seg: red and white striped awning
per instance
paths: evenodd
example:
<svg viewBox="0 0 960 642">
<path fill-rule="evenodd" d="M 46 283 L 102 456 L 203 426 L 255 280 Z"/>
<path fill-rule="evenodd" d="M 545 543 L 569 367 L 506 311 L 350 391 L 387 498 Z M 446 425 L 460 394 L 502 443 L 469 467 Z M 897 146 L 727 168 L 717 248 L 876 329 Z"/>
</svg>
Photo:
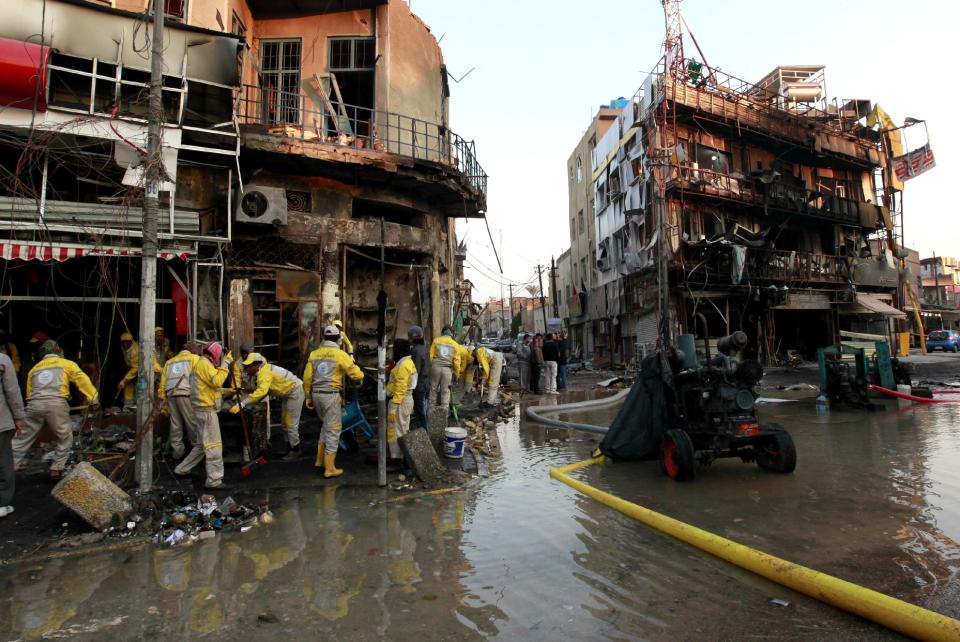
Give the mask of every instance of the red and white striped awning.
<svg viewBox="0 0 960 642">
<path fill-rule="evenodd" d="M 133 257 L 142 255 L 140 248 L 132 248 L 112 246 L 98 246 L 64 243 L 52 243 L 17 241 L 0 241 L 0 258 L 7 260 L 30 260 L 62 262 L 72 258 L 112 256 L 121 257 Z M 185 260 L 190 256 L 194 254 L 194 250 L 185 250 L 181 248 L 173 249 L 159 249 L 158 257 L 164 260 L 172 260 L 176 259 Z"/>
</svg>

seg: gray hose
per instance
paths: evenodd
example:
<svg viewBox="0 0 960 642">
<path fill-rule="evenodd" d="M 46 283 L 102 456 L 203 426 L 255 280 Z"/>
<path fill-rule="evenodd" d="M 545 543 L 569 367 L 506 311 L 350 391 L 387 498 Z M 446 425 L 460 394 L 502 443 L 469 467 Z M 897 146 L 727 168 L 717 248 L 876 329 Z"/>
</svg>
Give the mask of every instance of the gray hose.
<svg viewBox="0 0 960 642">
<path fill-rule="evenodd" d="M 631 388 L 626 388 L 614 395 L 606 398 L 571 403 L 552 406 L 531 406 L 526 409 L 526 414 L 529 419 L 538 423 L 559 428 L 589 432 L 597 434 L 604 434 L 608 431 L 608 427 L 564 421 L 543 416 L 544 413 L 554 414 L 565 412 L 573 412 L 593 408 L 600 408 L 618 404 L 629 394 Z"/>
</svg>

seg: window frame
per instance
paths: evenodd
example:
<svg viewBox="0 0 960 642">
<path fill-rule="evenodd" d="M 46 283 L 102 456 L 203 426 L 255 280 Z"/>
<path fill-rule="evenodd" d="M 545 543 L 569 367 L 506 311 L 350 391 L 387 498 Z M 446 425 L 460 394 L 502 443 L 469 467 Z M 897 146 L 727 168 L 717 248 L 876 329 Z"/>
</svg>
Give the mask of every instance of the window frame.
<svg viewBox="0 0 960 642">
<path fill-rule="evenodd" d="M 330 72 L 353 72 L 374 71 L 376 68 L 377 57 L 376 50 L 376 36 L 328 36 L 327 41 L 327 67 Z M 333 66 L 334 59 L 333 50 L 334 45 L 342 42 L 349 42 L 349 66 Z M 357 42 L 371 43 L 372 47 L 372 58 L 369 62 L 369 66 L 357 66 Z"/>
<path fill-rule="evenodd" d="M 261 39 L 258 44 L 260 63 L 261 88 L 263 88 L 261 102 L 261 120 L 267 124 L 299 124 L 301 119 L 301 103 L 300 84 L 302 80 L 303 50 L 303 38 L 277 38 Z M 277 53 L 278 68 L 268 67 L 265 61 L 267 45 L 279 45 Z M 284 63 L 289 54 L 285 48 L 293 43 L 297 44 L 297 68 L 285 67 Z M 296 81 L 293 85 L 295 91 L 283 88 L 288 84 L 289 78 L 295 75 Z M 274 83 L 268 87 L 267 79 L 274 79 Z M 270 115 L 271 106 L 276 115 Z M 272 89 L 274 93 L 272 97 L 268 89 Z"/>
</svg>

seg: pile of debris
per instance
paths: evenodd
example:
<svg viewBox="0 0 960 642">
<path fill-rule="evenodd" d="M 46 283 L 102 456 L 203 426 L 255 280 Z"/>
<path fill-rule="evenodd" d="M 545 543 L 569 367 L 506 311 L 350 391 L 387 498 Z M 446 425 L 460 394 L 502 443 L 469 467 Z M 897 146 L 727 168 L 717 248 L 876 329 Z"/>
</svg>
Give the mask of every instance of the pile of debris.
<svg viewBox="0 0 960 642">
<path fill-rule="evenodd" d="M 181 490 L 152 492 L 131 497 L 89 463 L 83 462 L 73 468 L 51 492 L 54 497 L 95 529 L 109 537 L 149 536 L 157 542 L 172 545 L 212 538 L 219 531 L 237 530 L 244 532 L 259 523 L 272 523 L 273 517 L 264 507 L 240 504 L 231 497 L 218 501 L 212 494 L 199 495 Z"/>
</svg>

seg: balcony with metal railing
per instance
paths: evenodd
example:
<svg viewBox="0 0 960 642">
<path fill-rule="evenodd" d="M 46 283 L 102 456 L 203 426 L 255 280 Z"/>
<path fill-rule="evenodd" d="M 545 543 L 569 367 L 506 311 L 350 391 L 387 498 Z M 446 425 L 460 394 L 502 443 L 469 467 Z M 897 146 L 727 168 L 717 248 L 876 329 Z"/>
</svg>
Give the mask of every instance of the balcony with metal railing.
<svg viewBox="0 0 960 642">
<path fill-rule="evenodd" d="M 686 245 L 681 249 L 686 283 L 694 288 L 696 284 L 713 285 L 737 285 L 750 283 L 777 282 L 801 284 L 844 284 L 849 282 L 847 262 L 845 257 L 788 250 L 743 247 L 722 243 Z M 738 253 L 735 247 L 741 247 Z"/>
<path fill-rule="evenodd" d="M 321 109 L 316 98 L 301 92 L 285 92 L 266 87 L 245 85 L 239 98 L 237 114 L 242 132 L 296 140 L 301 143 L 324 147 L 349 148 L 361 156 L 394 155 L 443 170 L 448 175 L 452 171 L 460 188 L 472 197 L 481 211 L 485 208 L 487 175 L 477 161 L 474 142 L 464 139 L 443 125 L 396 113 L 328 101 Z"/>
<path fill-rule="evenodd" d="M 751 204 L 764 208 L 768 212 L 778 212 L 789 215 L 800 214 L 849 225 L 860 225 L 859 211 L 862 205 L 872 205 L 790 184 L 776 180 L 765 182 L 770 175 L 747 176 L 723 173 L 686 164 L 672 166 L 668 189 L 683 190 L 686 195 L 694 194 L 705 197 Z"/>
</svg>

